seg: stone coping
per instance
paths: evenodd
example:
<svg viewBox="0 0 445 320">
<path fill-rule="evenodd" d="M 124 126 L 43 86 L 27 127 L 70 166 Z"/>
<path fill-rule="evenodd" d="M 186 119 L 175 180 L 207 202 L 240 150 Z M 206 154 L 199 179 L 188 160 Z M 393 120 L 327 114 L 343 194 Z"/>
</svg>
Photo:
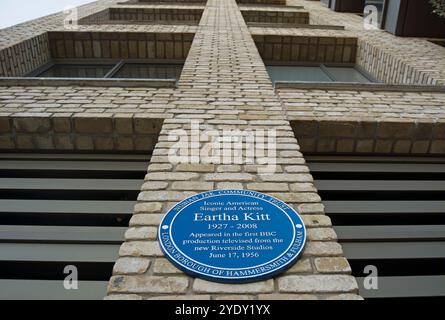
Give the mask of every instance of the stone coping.
<svg viewBox="0 0 445 320">
<path fill-rule="evenodd" d="M 370 83 L 354 83 L 332 82 L 284 82 L 275 82 L 275 89 L 284 89 L 288 88 L 293 89 L 309 89 L 332 90 L 341 90 L 364 91 L 387 91 L 410 92 L 445 92 L 445 86 L 435 85 L 412 85 L 392 84 Z"/>
<path fill-rule="evenodd" d="M 72 79 L 74 78 L 46 78 L 26 77 L 28 78 L 20 77 L 7 77 L 5 78 L 0 78 L 0 85 L 5 87 L 10 86 L 76 86 L 99 87 L 139 87 L 162 88 L 176 88 L 176 79 L 102 79 L 80 78 Z"/>
<path fill-rule="evenodd" d="M 268 10 L 272 9 L 283 10 L 292 10 L 296 9 L 301 10 L 305 9 L 305 7 L 300 5 L 292 5 L 288 4 L 285 6 L 281 5 L 269 4 L 246 3 L 241 3 L 243 4 L 238 4 L 238 6 L 241 11 L 246 10 L 251 10 L 249 9 L 256 10 L 256 9 L 263 10 Z"/>
<path fill-rule="evenodd" d="M 309 12 L 302 6 L 288 6 L 282 7 L 278 6 L 250 5 L 241 5 L 240 8 L 241 12 L 246 11 L 253 11 L 274 12 Z"/>
<path fill-rule="evenodd" d="M 111 6 L 104 10 L 119 9 L 124 9 L 122 10 L 129 9 L 180 9 L 178 10 L 185 9 L 195 9 L 204 10 L 206 5 L 202 4 L 197 4 L 175 3 L 156 3 L 150 4 L 152 3 L 142 4 L 131 4 L 125 3 L 127 4 L 123 4 L 116 6 Z"/>
<path fill-rule="evenodd" d="M 299 24 L 279 23 L 257 22 L 247 22 L 248 27 L 251 28 L 259 27 L 262 28 L 298 28 L 313 29 L 334 30 L 345 30 L 345 26 L 329 25 L 321 25 Z"/>
</svg>

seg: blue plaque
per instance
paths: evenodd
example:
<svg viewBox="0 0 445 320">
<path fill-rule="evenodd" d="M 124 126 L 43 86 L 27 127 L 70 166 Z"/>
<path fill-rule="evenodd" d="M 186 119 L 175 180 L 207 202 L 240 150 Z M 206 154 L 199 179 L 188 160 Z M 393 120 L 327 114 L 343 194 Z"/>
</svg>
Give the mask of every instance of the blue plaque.
<svg viewBox="0 0 445 320">
<path fill-rule="evenodd" d="M 299 257 L 304 247 L 306 240 L 306 230 L 302 219 L 295 210 L 283 202 L 266 194 L 245 190 L 217 190 L 199 194 L 186 199 L 174 206 L 165 216 L 159 228 L 159 240 L 163 251 L 168 259 L 181 270 L 191 275 L 215 282 L 238 283 L 252 282 L 272 277 L 290 267 Z"/>
</svg>

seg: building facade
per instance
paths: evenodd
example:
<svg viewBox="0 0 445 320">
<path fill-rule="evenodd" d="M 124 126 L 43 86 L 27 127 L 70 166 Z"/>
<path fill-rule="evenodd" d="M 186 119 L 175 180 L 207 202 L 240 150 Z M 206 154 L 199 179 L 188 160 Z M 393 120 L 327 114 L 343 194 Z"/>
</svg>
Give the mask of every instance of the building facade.
<svg viewBox="0 0 445 320">
<path fill-rule="evenodd" d="M 358 14 L 333 12 L 316 0 L 234 0 L 118 1 L 104 0 L 64 13 L 56 14 L 0 31 L 0 167 L 3 195 L 0 200 L 0 284 L 1 298 L 99 298 L 102 291 L 106 299 L 344 299 L 445 296 L 445 218 L 445 49 L 426 38 L 402 38 L 368 26 Z M 163 256 L 157 240 L 157 229 L 164 214 L 177 202 L 199 192 L 228 188 L 260 191 L 277 197 L 295 208 L 304 218 L 309 238 L 301 260 L 275 279 L 240 285 L 219 284 L 189 277 L 172 266 Z M 276 135 L 276 167 L 273 173 L 259 171 L 260 161 L 208 163 L 202 160 L 172 163 L 169 152 L 184 135 L 191 141 L 195 124 L 203 131 L 247 130 L 272 130 Z M 67 264 L 79 269 L 79 290 L 65 290 L 60 283 L 70 273 Z M 366 288 L 366 278 L 375 268 L 379 273 L 379 289 Z M 202 142 L 190 147 L 190 157 L 206 143 Z"/>
</svg>

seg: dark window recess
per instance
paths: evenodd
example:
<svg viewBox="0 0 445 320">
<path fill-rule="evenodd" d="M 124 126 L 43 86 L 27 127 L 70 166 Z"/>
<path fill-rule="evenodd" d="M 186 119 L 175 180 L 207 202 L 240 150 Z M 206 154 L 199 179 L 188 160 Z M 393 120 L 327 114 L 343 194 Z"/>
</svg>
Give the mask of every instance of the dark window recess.
<svg viewBox="0 0 445 320">
<path fill-rule="evenodd" d="M 340 66 L 318 65 L 268 65 L 267 69 L 273 83 L 280 82 L 338 82 L 361 83 L 366 83 L 375 82 L 375 80 L 357 68 L 352 66 Z"/>
<path fill-rule="evenodd" d="M 28 77 L 55 78 L 100 78 L 139 79 L 160 79 L 179 80 L 183 67 L 183 63 L 171 62 L 173 63 L 143 62 L 117 61 L 114 63 L 99 63 L 90 61 L 86 62 L 78 61 L 63 60 L 50 63 L 29 74 Z"/>
<path fill-rule="evenodd" d="M 120 245 L 124 240 L 124 233 L 127 228 L 149 161 L 149 156 L 135 155 L 14 154 L 0 154 L 0 299 L 102 299 L 106 294 L 106 289 Z M 64 269 L 68 264 L 78 267 L 79 290 L 65 290 L 63 284 L 65 278 Z"/>
<path fill-rule="evenodd" d="M 353 157 L 308 156 L 309 166 L 326 209 L 326 214 L 331 218 L 340 242 L 349 261 L 360 288 L 360 294 L 366 298 L 432 298 L 445 296 L 445 159 Z M 379 286 L 378 290 L 368 290 L 364 288 L 364 268 L 370 264 L 378 268 Z"/>
<path fill-rule="evenodd" d="M 136 78 L 145 79 L 143 78 L 152 79 L 179 79 L 182 71 L 182 65 L 173 65 L 151 64 L 126 63 L 119 71 L 117 71 L 113 78 Z"/>
<path fill-rule="evenodd" d="M 59 64 L 55 64 L 47 70 L 37 76 L 42 77 L 53 77 L 58 78 L 62 77 L 69 78 L 103 78 L 113 67 L 113 65 L 74 65 L 76 64 L 69 65 Z"/>
</svg>

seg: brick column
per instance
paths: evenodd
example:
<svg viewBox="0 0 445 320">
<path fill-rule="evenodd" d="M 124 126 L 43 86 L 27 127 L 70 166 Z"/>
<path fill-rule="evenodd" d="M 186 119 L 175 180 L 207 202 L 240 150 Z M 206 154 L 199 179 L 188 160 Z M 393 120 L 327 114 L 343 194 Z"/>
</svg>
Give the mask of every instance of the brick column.
<svg viewBox="0 0 445 320">
<path fill-rule="evenodd" d="M 324 215 L 324 209 L 298 144 L 279 99 L 275 94 L 263 63 L 235 0 L 209 0 L 199 26 L 178 87 L 169 103 L 169 118 L 165 119 L 159 140 L 156 146 L 148 172 L 126 235 L 126 241 L 120 249 L 120 257 L 114 268 L 114 275 L 110 282 L 108 299 L 219 299 L 223 298 L 244 299 L 295 299 L 358 298 L 356 280 L 350 274 L 350 268 L 337 241 L 329 218 Z M 308 242 L 301 260 L 289 270 L 277 278 L 249 284 L 237 285 L 219 284 L 191 278 L 175 268 L 164 258 L 156 239 L 157 228 L 164 214 L 177 202 L 196 193 L 220 188 L 233 188 L 248 189 L 264 192 L 281 199 L 291 205 L 303 215 L 308 231 Z M 168 151 L 174 142 L 168 141 L 169 132 L 177 128 L 190 132 L 190 120 L 200 121 L 201 129 L 275 129 L 277 133 L 277 172 L 273 174 L 258 174 L 256 165 L 171 164 L 168 159 Z M 163 105 L 162 95 L 158 95 L 151 103 Z"/>
</svg>

